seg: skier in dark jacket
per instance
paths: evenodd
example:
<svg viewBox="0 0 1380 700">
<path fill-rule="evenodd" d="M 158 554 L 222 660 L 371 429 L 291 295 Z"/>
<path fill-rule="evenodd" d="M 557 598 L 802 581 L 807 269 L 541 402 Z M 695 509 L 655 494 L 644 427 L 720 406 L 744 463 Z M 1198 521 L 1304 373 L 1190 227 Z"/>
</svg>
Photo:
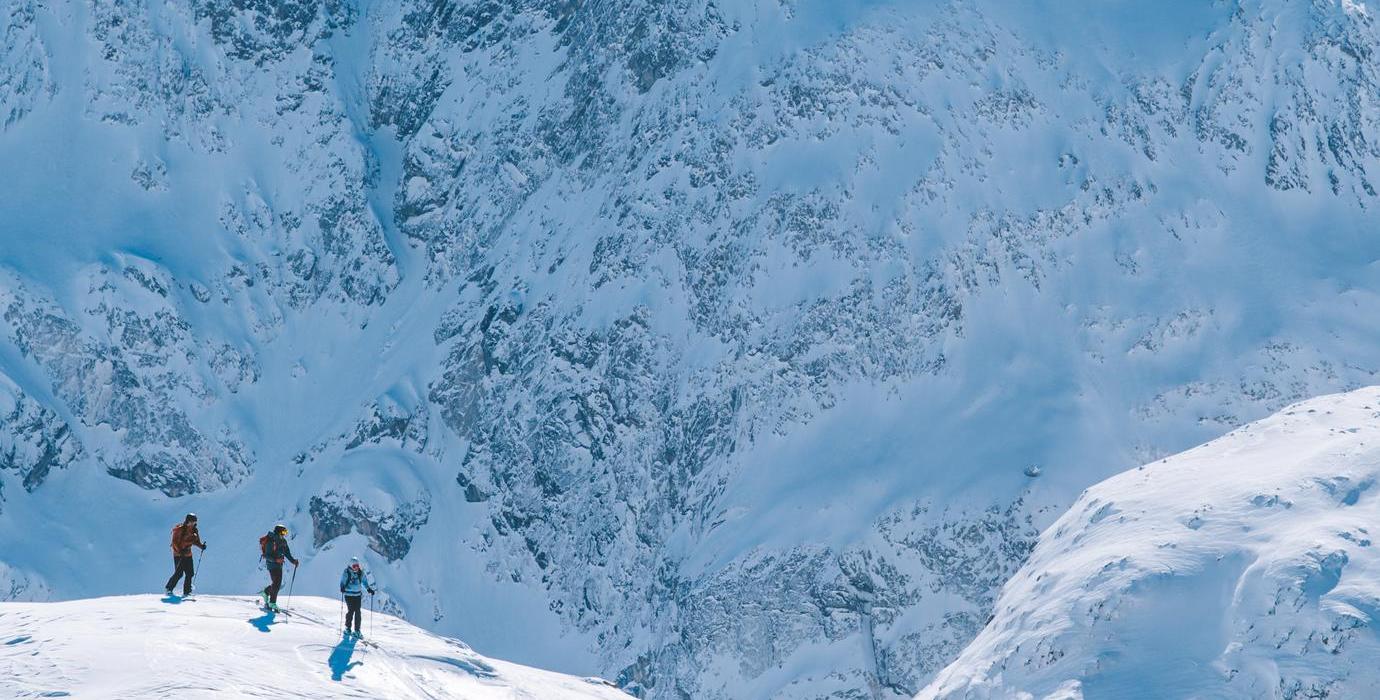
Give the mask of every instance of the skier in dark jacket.
<svg viewBox="0 0 1380 700">
<path fill-rule="evenodd" d="M 366 589 L 371 596 L 375 593 L 374 585 L 368 574 L 362 568 L 358 557 L 352 557 L 351 562 L 345 569 L 342 575 L 340 583 L 340 591 L 343 595 L 347 608 L 345 623 L 345 634 L 349 635 L 353 622 L 353 632 L 356 637 L 362 637 L 361 627 L 362 621 L 361 605 L 363 593 Z"/>
<path fill-rule="evenodd" d="M 292 554 L 286 539 L 289 530 L 283 524 L 277 524 L 269 533 L 261 538 L 261 551 L 271 578 L 270 584 L 264 588 L 261 594 L 266 608 L 277 611 L 277 596 L 282 584 L 283 566 L 284 561 L 291 561 L 295 568 L 300 563 Z"/>
<path fill-rule="evenodd" d="M 188 513 L 182 523 L 174 526 L 171 533 L 171 545 L 174 567 L 174 572 L 165 586 L 165 594 L 172 595 L 179 578 L 183 578 L 183 596 L 189 596 L 193 588 L 194 569 L 192 551 L 193 546 L 199 547 L 204 551 L 207 546 L 200 538 L 197 523 L 197 516 L 193 513 Z"/>
</svg>

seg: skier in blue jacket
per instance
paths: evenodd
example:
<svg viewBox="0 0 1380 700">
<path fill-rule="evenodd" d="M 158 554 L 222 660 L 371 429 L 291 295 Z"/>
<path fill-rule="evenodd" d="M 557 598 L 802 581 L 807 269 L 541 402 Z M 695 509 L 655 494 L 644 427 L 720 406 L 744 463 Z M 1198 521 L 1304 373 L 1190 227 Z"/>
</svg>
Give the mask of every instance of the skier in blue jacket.
<svg viewBox="0 0 1380 700">
<path fill-rule="evenodd" d="M 352 557 L 351 561 L 342 574 L 340 585 L 340 590 L 344 597 L 347 608 L 345 624 L 345 634 L 349 636 L 352 623 L 354 636 L 362 638 L 361 626 L 362 620 L 361 606 L 363 593 L 367 590 L 370 595 L 375 594 L 374 583 L 362 568 L 358 557 Z"/>
</svg>

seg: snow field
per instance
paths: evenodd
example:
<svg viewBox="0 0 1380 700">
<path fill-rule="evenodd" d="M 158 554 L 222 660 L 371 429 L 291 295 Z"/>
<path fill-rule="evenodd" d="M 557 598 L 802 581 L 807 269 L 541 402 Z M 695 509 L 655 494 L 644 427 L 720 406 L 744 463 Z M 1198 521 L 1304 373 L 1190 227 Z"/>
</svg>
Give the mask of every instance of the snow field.
<svg viewBox="0 0 1380 700">
<path fill-rule="evenodd" d="M 571 677 L 481 657 L 460 641 L 429 634 L 390 615 L 365 613 L 364 643 L 340 637 L 340 601 L 305 596 L 294 597 L 292 614 L 266 614 L 253 597 L 205 596 L 192 600 L 138 595 L 49 603 L 2 603 L 0 612 L 0 697 L 155 698 L 458 698 L 482 700 L 627 698 L 601 679 Z"/>
</svg>

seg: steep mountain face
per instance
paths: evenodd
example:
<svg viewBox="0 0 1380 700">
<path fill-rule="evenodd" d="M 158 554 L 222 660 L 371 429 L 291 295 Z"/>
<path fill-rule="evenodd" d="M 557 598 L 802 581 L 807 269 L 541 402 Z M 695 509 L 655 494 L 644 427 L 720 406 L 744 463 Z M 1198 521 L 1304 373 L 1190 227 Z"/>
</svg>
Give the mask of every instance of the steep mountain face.
<svg viewBox="0 0 1380 700">
<path fill-rule="evenodd" d="M 1380 514 L 1375 440 L 1380 392 L 1375 387 L 1311 400 L 1185 453 L 1120 474 L 1091 488 L 1042 537 L 1025 566 L 1009 581 L 998 602 L 994 620 L 919 698 L 1013 698 L 1151 697 L 1286 698 L 1362 697 L 1372 693 L 1379 673 L 1371 660 L 1380 649 L 1375 632 L 1380 613 L 1371 530 Z"/>
<path fill-rule="evenodd" d="M 305 588 L 326 592 L 346 556 L 367 548 L 397 613 L 514 660 L 611 677 L 645 697 L 889 697 L 916 693 L 983 628 L 1001 586 L 1029 556 L 1037 532 L 1091 482 L 1204 440 L 1304 396 L 1373 382 L 1379 368 L 1374 181 L 1380 171 L 1380 29 L 1362 2 L 983 3 L 636 1 L 191 2 L 17 1 L 0 10 L 2 342 L 0 590 L 15 599 L 145 590 L 160 578 L 167 526 L 194 509 L 218 545 L 202 586 L 253 585 L 254 538 L 279 518 L 298 531 Z"/>
</svg>

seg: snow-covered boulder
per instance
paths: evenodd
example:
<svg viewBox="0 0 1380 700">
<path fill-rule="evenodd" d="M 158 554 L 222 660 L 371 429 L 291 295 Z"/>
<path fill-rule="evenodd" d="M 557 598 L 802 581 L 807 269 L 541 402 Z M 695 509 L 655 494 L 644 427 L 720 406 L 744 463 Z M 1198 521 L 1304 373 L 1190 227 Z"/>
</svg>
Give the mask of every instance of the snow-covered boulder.
<svg viewBox="0 0 1380 700">
<path fill-rule="evenodd" d="M 1120 697 L 1343 698 L 1374 697 L 1380 678 L 1380 555 L 1373 543 L 1380 520 L 1380 387 L 1306 401 L 1182 454 L 1117 475 L 1087 490 L 1072 508 L 1043 534 L 1029 561 L 1004 588 L 993 619 L 965 651 L 920 694 L 919 698 L 1101 698 Z"/>
<path fill-rule="evenodd" d="M 292 614 L 266 615 L 253 598 L 206 596 L 191 600 L 142 595 L 91 599 L 57 603 L 0 603 L 0 697 L 183 698 L 224 697 L 335 698 L 341 697 L 506 699 L 515 698 L 625 699 L 629 697 L 600 679 L 572 677 L 485 658 L 459 641 L 430 634 L 389 615 L 379 614 L 365 629 L 368 642 L 341 638 L 339 602 L 321 598 L 296 597 Z"/>
</svg>

